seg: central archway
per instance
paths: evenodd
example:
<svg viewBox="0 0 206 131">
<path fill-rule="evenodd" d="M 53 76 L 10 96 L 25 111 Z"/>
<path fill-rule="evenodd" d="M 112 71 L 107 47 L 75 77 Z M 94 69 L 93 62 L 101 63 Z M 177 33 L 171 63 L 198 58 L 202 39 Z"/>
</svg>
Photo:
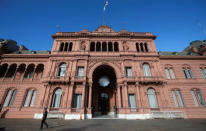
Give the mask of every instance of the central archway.
<svg viewBox="0 0 206 131">
<path fill-rule="evenodd" d="M 116 106 L 116 84 L 117 80 L 116 75 L 114 70 L 111 66 L 107 65 L 99 65 L 94 71 L 92 76 L 93 86 L 92 84 L 93 92 L 93 97 L 92 102 L 93 110 L 92 112 L 94 116 L 103 115 L 113 114 L 114 110 L 113 107 Z"/>
</svg>

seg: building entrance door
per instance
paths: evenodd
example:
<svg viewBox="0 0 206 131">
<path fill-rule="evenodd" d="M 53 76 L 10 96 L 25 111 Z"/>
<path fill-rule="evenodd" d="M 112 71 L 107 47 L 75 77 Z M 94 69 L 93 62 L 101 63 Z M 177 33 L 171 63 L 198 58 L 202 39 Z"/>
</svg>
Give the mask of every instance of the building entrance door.
<svg viewBox="0 0 206 131">
<path fill-rule="evenodd" d="M 101 112 L 101 115 L 107 115 L 107 114 L 109 111 L 109 95 L 106 93 L 100 93 L 98 99 L 98 111 Z"/>
</svg>

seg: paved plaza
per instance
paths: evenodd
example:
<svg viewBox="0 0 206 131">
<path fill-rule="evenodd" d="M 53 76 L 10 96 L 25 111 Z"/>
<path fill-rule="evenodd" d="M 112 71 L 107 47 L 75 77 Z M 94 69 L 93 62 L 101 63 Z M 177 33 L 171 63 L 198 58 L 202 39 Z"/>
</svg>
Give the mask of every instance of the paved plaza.
<svg viewBox="0 0 206 131">
<path fill-rule="evenodd" d="M 52 119 L 48 119 L 47 122 L 49 124 L 49 128 L 44 127 L 43 131 L 44 130 L 55 131 L 206 131 L 206 119 L 177 119 L 167 120 L 163 119 L 145 120 L 131 120 L 109 119 L 102 119 L 80 120 L 68 120 Z M 38 131 L 40 126 L 41 120 L 29 119 L 0 119 L 0 131 Z"/>
</svg>

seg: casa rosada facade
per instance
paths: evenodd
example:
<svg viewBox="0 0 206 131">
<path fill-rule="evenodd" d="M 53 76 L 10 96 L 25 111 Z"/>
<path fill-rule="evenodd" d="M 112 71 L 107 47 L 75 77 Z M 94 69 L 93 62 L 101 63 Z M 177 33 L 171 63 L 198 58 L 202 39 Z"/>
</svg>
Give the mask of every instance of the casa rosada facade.
<svg viewBox="0 0 206 131">
<path fill-rule="evenodd" d="M 22 46 L 10 53 L 6 53 L 6 42 L 1 42 L 0 75 L 0 101 L 2 106 L 1 115 L 2 118 L 31 118 L 40 119 L 43 113 L 43 109 L 47 107 L 49 112 L 48 117 L 51 118 L 76 119 L 89 119 L 104 115 L 124 119 L 139 119 L 162 118 L 206 118 L 206 107 L 205 103 L 206 97 L 206 41 L 197 41 L 193 43 L 182 52 L 157 52 L 155 45 L 156 36 L 148 32 L 130 32 L 123 30 L 116 32 L 106 25 L 98 27 L 94 32 L 83 30 L 79 32 L 58 32 L 52 36 L 54 40 L 52 51 L 30 51 Z"/>
</svg>

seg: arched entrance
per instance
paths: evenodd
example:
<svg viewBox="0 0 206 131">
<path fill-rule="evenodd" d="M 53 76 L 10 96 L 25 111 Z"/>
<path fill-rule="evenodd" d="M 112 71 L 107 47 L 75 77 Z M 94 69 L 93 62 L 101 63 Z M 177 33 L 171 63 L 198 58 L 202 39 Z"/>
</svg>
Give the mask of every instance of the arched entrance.
<svg viewBox="0 0 206 131">
<path fill-rule="evenodd" d="M 93 82 L 92 89 L 93 87 L 92 100 L 92 104 L 93 110 L 92 112 L 94 116 L 103 115 L 113 114 L 114 110 L 113 107 L 116 106 L 116 81 L 117 81 L 115 72 L 113 68 L 111 66 L 107 65 L 101 65 L 94 70 L 92 77 Z"/>
</svg>

